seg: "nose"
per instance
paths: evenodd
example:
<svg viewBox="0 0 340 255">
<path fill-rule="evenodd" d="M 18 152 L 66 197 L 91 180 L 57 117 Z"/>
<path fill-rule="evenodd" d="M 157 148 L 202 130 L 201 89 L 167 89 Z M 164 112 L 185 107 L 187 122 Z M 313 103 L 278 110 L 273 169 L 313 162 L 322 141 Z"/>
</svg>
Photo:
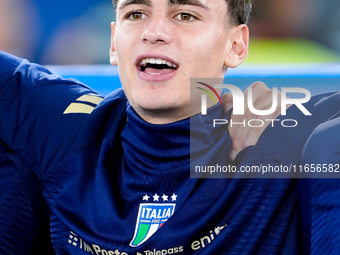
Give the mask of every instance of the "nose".
<svg viewBox="0 0 340 255">
<path fill-rule="evenodd" d="M 141 38 L 144 43 L 157 44 L 169 44 L 172 40 L 173 38 L 171 32 L 171 26 L 170 21 L 168 21 L 166 17 L 162 15 L 158 15 L 157 17 L 151 17 L 144 32 L 142 33 Z"/>
</svg>

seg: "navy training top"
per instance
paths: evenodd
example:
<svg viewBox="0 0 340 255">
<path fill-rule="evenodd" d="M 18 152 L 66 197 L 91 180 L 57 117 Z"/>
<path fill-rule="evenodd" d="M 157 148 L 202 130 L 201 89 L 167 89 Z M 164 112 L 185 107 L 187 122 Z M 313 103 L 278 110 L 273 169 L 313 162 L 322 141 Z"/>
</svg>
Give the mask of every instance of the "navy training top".
<svg viewBox="0 0 340 255">
<path fill-rule="evenodd" d="M 129 105 L 122 90 L 117 90 L 103 100 L 96 92 L 74 80 L 66 80 L 37 65 L 1 52 L 0 57 L 0 95 L 1 183 L 1 209 L 0 245 L 4 253 L 17 254 L 33 254 L 36 250 L 45 249 L 41 243 L 42 238 L 46 238 L 46 222 L 50 221 L 50 236 L 53 249 L 56 254 L 189 254 L 298 254 L 298 224 L 296 218 L 296 181 L 291 179 L 194 179 L 189 176 L 190 153 L 190 124 L 188 119 L 165 125 L 152 125 L 142 120 Z M 298 132 L 291 132 L 279 126 L 265 131 L 257 146 L 248 147 L 237 157 L 237 167 L 267 163 L 274 166 L 289 163 L 298 163 L 303 145 L 311 132 L 319 124 L 334 115 L 329 111 L 327 115 L 323 113 L 330 103 L 340 103 L 337 92 L 326 95 L 315 97 L 305 105 L 313 114 L 313 118 L 305 117 L 294 107 L 288 110 L 288 115 L 299 119 Z M 227 155 L 231 147 L 231 140 L 226 126 L 214 131 L 205 127 L 208 120 L 197 114 L 196 120 L 203 128 L 191 130 L 205 139 L 195 141 L 201 162 L 208 164 L 217 151 L 221 152 L 217 160 L 221 165 L 230 163 Z M 219 107 L 209 109 L 209 117 L 228 118 L 229 114 L 222 113 Z M 25 222 L 28 226 L 22 227 L 18 222 Z"/>
</svg>

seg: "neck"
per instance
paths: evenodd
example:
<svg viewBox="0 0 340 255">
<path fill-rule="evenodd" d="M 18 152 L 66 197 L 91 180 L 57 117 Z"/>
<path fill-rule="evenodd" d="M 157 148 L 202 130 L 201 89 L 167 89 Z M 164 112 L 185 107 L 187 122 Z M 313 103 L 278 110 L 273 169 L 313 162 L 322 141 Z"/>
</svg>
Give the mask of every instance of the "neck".
<svg viewBox="0 0 340 255">
<path fill-rule="evenodd" d="M 168 109 L 164 109 L 148 110 L 138 109 L 134 108 L 134 109 L 141 118 L 148 123 L 157 125 L 173 123 L 190 117 L 190 107 L 180 107 L 182 108 Z"/>
<path fill-rule="evenodd" d="M 136 107 L 132 106 L 136 113 L 145 121 L 151 124 L 159 125 L 173 123 L 177 122 L 195 115 L 201 112 L 201 104 L 200 100 L 192 100 L 189 105 L 173 108 L 155 109 L 149 110 L 151 109 L 143 109 Z M 207 104 L 207 108 L 213 107 L 214 103 L 212 100 L 208 99 Z"/>
<path fill-rule="evenodd" d="M 200 90 L 194 90 L 195 93 L 191 93 L 191 99 L 189 103 L 186 103 L 176 107 L 159 108 L 155 109 L 149 109 L 141 108 L 137 106 L 131 104 L 135 112 L 145 121 L 151 124 L 159 125 L 172 123 L 188 118 L 197 114 L 202 111 L 201 93 Z M 209 97 L 207 97 L 207 109 L 215 105 L 214 101 Z M 221 89 L 216 89 L 217 93 L 221 95 Z M 218 84 L 221 82 L 218 80 L 213 84 Z"/>
</svg>

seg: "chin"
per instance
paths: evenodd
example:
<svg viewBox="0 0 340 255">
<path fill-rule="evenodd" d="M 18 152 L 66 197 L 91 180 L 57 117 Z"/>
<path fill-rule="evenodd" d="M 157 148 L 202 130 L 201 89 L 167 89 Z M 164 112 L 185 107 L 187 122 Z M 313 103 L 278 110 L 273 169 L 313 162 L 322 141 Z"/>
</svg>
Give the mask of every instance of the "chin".
<svg viewBox="0 0 340 255">
<path fill-rule="evenodd" d="M 161 102 L 157 103 L 153 102 L 155 103 L 148 104 L 142 103 L 144 104 L 137 104 L 136 103 L 135 108 L 141 109 L 143 111 L 170 111 L 176 109 L 178 109 L 180 106 L 177 104 L 173 104 Z"/>
<path fill-rule="evenodd" d="M 132 93 L 131 97 L 127 96 L 133 104 L 141 108 L 157 109 L 158 108 L 178 107 L 182 102 L 181 97 L 177 95 L 177 96 L 172 93 L 173 92 L 165 89 L 156 88 L 158 89 L 155 89 L 139 90 L 138 93 Z"/>
</svg>

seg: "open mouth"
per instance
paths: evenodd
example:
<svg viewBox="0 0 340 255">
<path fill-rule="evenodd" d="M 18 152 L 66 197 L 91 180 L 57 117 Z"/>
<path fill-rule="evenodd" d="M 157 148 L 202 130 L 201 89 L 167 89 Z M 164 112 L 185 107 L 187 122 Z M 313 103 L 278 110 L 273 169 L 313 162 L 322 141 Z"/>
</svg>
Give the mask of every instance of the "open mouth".
<svg viewBox="0 0 340 255">
<path fill-rule="evenodd" d="M 178 69 L 178 65 L 175 64 L 163 59 L 149 58 L 143 58 L 140 62 L 138 68 L 140 71 L 145 72 L 152 75 L 158 75 L 170 73 Z"/>
</svg>

